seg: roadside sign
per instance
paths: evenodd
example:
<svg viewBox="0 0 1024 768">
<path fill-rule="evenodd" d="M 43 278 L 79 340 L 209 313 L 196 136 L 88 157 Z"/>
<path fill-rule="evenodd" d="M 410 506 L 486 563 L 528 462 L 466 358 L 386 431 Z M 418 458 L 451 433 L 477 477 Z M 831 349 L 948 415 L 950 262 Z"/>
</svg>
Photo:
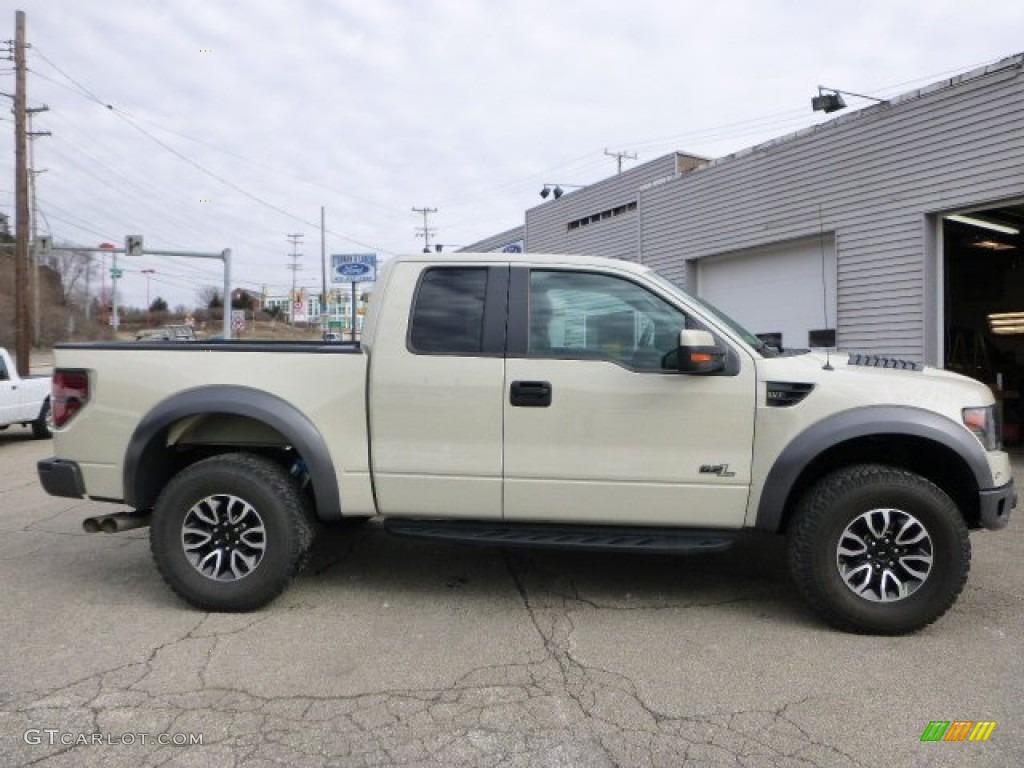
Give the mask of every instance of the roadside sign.
<svg viewBox="0 0 1024 768">
<path fill-rule="evenodd" d="M 243 331 L 246 327 L 245 310 L 232 310 L 231 315 L 232 331 Z"/>
<path fill-rule="evenodd" d="M 125 254 L 128 256 L 143 256 L 143 235 L 127 235 L 125 239 Z"/>
<path fill-rule="evenodd" d="M 377 263 L 376 254 L 332 254 L 331 258 L 332 266 L 332 283 L 341 283 L 374 282 L 376 278 L 376 269 Z"/>
</svg>

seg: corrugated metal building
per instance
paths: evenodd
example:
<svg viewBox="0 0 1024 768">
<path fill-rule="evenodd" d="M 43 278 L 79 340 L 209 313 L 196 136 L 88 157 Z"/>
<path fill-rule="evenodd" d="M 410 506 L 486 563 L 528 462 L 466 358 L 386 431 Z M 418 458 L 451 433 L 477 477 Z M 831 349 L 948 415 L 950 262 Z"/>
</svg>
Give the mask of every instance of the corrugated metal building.
<svg viewBox="0 0 1024 768">
<path fill-rule="evenodd" d="M 1024 311 L 1024 252 L 1020 233 L 1024 225 L 1024 54 L 857 111 L 846 112 L 828 122 L 730 156 L 710 161 L 682 154 L 664 156 L 526 211 L 522 237 L 527 251 L 605 255 L 646 263 L 712 302 L 752 330 L 789 347 L 837 346 L 844 350 L 893 355 L 964 370 L 994 384 L 999 373 L 1020 379 L 1024 366 L 1024 314 L 1019 335 L 993 332 L 994 315 Z M 490 250 L 517 229 L 463 249 Z"/>
</svg>

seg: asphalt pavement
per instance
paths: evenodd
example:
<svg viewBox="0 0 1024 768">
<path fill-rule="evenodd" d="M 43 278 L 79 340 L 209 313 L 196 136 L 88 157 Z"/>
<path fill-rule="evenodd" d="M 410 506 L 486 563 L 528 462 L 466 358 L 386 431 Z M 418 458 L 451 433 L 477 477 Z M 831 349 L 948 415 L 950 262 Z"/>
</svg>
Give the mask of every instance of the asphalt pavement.
<svg viewBox="0 0 1024 768">
<path fill-rule="evenodd" d="M 391 538 L 377 527 L 326 531 L 317 543 L 312 565 L 280 599 L 258 613 L 220 616 L 190 609 L 165 588 L 151 560 L 145 528 L 114 535 L 82 533 L 82 518 L 118 507 L 46 496 L 37 483 L 34 463 L 52 452 L 50 441 L 33 441 L 28 430 L 13 427 L 0 435 L 0 766 L 510 766 L 1024 766 L 1024 529 L 1019 508 L 1007 531 L 973 534 L 973 568 L 965 591 L 950 613 L 926 630 L 901 638 L 862 637 L 835 632 L 809 613 L 787 578 L 782 540 L 751 536 L 726 553 L 685 558 L 476 549 Z M 988 742 L 921 742 L 930 721 L 995 721 Z M 1017 461 L 1015 482 L 1024 489 L 1024 461 Z"/>
</svg>

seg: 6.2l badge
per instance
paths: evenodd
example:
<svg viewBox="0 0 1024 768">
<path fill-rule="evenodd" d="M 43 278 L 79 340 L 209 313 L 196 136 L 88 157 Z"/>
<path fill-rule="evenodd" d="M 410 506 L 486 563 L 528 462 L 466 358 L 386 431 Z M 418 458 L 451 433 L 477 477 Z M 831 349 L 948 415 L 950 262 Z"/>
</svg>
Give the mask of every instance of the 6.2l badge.
<svg viewBox="0 0 1024 768">
<path fill-rule="evenodd" d="M 702 474 L 714 474 L 720 477 L 734 477 L 736 473 L 729 470 L 729 464 L 709 464 L 701 465 L 699 472 Z"/>
</svg>

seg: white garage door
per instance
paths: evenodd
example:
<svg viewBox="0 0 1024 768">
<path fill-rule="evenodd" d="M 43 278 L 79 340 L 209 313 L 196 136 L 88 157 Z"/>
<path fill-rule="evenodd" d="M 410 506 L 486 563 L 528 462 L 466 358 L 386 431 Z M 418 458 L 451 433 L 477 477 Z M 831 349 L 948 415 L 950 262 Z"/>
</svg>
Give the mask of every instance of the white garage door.
<svg viewBox="0 0 1024 768">
<path fill-rule="evenodd" d="M 703 258 L 697 261 L 697 291 L 699 296 L 716 306 L 755 334 L 780 334 L 783 348 L 802 348 L 820 345 L 811 342 L 809 332 L 836 328 L 836 267 L 834 238 L 827 234 L 824 239 L 815 238 Z M 826 303 L 828 320 L 824 319 Z M 824 268 L 822 253 L 824 243 Z"/>
</svg>

